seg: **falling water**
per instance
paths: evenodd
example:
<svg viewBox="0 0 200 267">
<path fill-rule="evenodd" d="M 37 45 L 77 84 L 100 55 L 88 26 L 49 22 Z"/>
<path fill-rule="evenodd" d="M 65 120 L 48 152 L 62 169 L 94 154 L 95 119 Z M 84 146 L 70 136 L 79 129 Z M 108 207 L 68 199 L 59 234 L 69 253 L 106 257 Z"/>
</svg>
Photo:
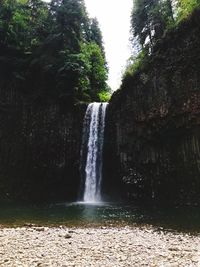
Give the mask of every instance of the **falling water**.
<svg viewBox="0 0 200 267">
<path fill-rule="evenodd" d="M 101 193 L 102 171 L 102 167 L 103 145 L 104 139 L 105 117 L 106 113 L 107 103 L 93 103 L 88 106 L 85 116 L 83 131 L 83 137 L 81 153 L 81 168 L 83 185 L 82 186 L 82 195 L 84 202 L 97 202 L 101 201 Z"/>
</svg>

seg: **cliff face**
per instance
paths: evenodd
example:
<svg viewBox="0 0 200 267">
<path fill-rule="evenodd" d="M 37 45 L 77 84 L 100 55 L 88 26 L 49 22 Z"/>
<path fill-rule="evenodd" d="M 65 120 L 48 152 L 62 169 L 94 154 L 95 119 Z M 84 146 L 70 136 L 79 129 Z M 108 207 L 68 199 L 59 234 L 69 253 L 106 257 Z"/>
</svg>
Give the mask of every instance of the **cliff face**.
<svg viewBox="0 0 200 267">
<path fill-rule="evenodd" d="M 180 202 L 200 201 L 199 197 L 200 191 L 200 26 L 200 10 L 196 10 L 190 19 L 168 34 L 156 47 L 148 63 L 133 76 L 127 76 L 124 80 L 121 89 L 114 94 L 109 105 L 107 119 L 105 162 L 105 187 L 108 194 L 115 184 L 124 197 L 150 199 Z"/>
<path fill-rule="evenodd" d="M 80 149 L 83 117 L 85 110 L 85 106 L 70 106 L 63 102 L 56 101 L 49 103 L 40 103 L 34 104 L 11 86 L 10 88 L 0 85 L 0 92 L 1 103 L 0 112 L 0 199 L 15 199 L 40 201 L 43 200 L 72 200 L 76 199 L 78 193 L 80 181 L 79 169 Z"/>
</svg>

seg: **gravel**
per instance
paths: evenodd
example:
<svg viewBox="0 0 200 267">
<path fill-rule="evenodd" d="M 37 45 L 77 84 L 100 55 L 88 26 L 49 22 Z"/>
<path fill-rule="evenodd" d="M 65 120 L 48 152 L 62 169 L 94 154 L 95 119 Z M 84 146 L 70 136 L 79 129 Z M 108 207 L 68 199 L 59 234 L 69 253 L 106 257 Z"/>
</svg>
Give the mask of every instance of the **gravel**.
<svg viewBox="0 0 200 267">
<path fill-rule="evenodd" d="M 78 267 L 93 267 L 97 266 L 102 267 L 129 267 L 154 266 L 165 267 L 182 266 L 187 267 L 200 266 L 200 235 L 192 235 L 161 230 L 153 227 L 126 227 L 111 228 L 107 227 L 95 228 L 89 228 L 43 227 L 28 226 L 16 228 L 0 228 L 0 266 L 11 267 L 35 267 L 55 266 L 67 267 L 71 266 Z"/>
</svg>

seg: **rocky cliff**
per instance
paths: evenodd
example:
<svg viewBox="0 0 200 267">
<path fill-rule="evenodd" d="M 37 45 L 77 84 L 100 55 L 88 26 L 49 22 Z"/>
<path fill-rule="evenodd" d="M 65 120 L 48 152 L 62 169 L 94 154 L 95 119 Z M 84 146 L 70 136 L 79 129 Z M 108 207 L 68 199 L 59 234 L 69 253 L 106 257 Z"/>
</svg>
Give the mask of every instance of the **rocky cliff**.
<svg viewBox="0 0 200 267">
<path fill-rule="evenodd" d="M 30 99 L 12 84 L 9 87 L 7 81 L 6 84 L 1 83 L 0 90 L 0 154 L 0 199 L 7 199 L 30 200 L 38 201 L 45 200 L 71 200 L 76 199 L 79 187 L 80 179 L 79 170 L 80 148 L 82 127 L 82 123 L 85 110 L 84 106 L 77 106 L 58 100 L 47 102 L 34 101 Z"/>
<path fill-rule="evenodd" d="M 200 83 L 200 10 L 196 10 L 191 17 L 169 33 L 156 45 L 150 58 L 136 74 L 125 76 L 120 90 L 113 95 L 108 109 L 105 152 L 105 191 L 110 194 L 115 186 L 125 196 L 134 199 L 151 199 L 176 202 L 200 202 Z"/>
</svg>

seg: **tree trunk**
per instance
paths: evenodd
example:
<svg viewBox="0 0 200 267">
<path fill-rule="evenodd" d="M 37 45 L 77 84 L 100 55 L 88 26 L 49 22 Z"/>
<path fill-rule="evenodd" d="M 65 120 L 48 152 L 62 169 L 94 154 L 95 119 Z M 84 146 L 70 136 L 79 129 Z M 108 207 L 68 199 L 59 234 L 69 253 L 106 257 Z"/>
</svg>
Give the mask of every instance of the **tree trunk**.
<svg viewBox="0 0 200 267">
<path fill-rule="evenodd" d="M 169 13 L 170 18 L 171 16 L 172 21 L 174 21 L 173 8 L 172 4 L 172 0 L 167 0 L 166 4 L 167 2 L 167 6 Z"/>
</svg>

